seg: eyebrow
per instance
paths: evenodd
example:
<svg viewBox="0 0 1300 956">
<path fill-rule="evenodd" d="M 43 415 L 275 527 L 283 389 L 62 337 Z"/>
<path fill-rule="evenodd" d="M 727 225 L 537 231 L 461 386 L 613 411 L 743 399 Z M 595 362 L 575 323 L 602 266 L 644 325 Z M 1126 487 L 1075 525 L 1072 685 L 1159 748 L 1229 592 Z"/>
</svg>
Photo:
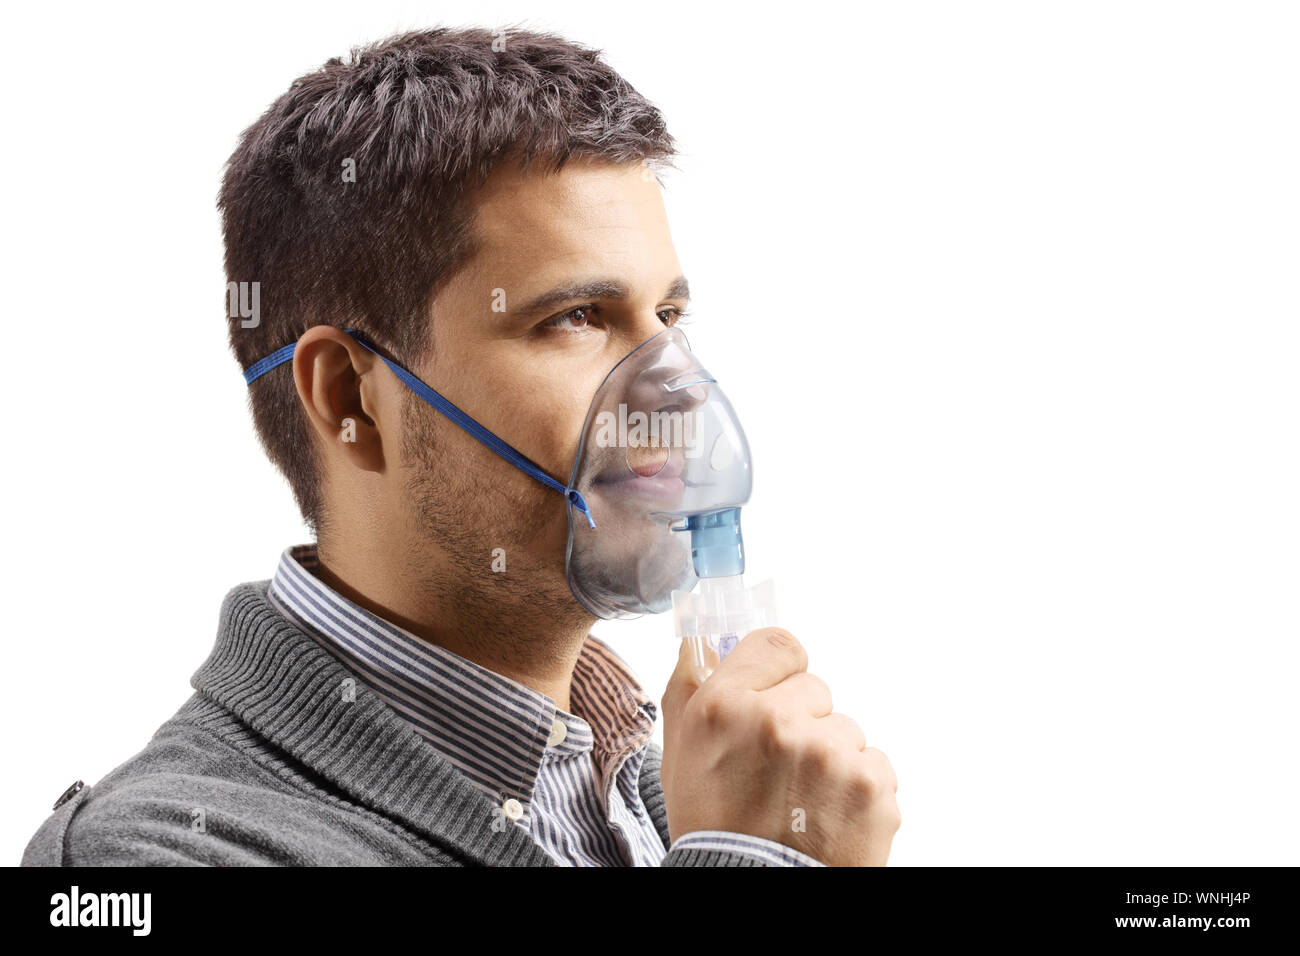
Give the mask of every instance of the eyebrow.
<svg viewBox="0 0 1300 956">
<path fill-rule="evenodd" d="M 521 308 L 511 310 L 511 315 L 527 317 L 531 316 L 567 302 L 583 299 L 625 299 L 630 294 L 627 286 L 616 279 L 596 279 L 556 287 L 531 300 Z M 690 298 L 689 285 L 684 276 L 679 276 L 670 283 L 663 298 Z"/>
</svg>

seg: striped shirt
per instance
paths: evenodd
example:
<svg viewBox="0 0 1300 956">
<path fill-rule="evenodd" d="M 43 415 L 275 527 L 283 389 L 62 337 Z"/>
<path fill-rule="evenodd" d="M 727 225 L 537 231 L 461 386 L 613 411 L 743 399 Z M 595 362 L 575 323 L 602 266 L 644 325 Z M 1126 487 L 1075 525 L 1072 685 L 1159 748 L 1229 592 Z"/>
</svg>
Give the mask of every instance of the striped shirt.
<svg viewBox="0 0 1300 956">
<path fill-rule="evenodd" d="M 638 785 L 639 773 L 658 712 L 618 654 L 592 634 L 586 638 L 572 676 L 569 712 L 558 708 L 549 697 L 472 662 L 375 615 L 337 593 L 314 574 L 318 562 L 315 544 L 291 547 L 281 555 L 268 596 L 278 611 L 320 642 L 500 808 L 500 825 L 520 825 L 561 866 L 657 866 L 667 851 L 642 803 Z M 680 836 L 672 846 L 745 852 L 777 866 L 821 866 L 817 861 L 789 847 L 756 836 L 719 831 L 698 831 Z"/>
</svg>

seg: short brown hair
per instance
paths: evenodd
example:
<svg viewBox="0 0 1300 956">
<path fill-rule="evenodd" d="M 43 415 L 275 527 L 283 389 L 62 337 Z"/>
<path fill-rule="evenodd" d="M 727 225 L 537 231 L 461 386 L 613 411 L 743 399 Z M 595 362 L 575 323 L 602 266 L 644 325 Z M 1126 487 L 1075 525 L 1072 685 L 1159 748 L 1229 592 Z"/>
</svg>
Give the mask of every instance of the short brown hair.
<svg viewBox="0 0 1300 956">
<path fill-rule="evenodd" d="M 353 50 L 347 62 L 337 57 L 296 80 L 242 136 L 225 169 L 218 203 L 223 219 L 226 276 L 230 283 L 258 283 L 258 321 L 248 328 L 234 307 L 228 319 L 231 348 L 244 369 L 317 324 L 349 324 L 412 364 L 427 358 L 429 297 L 472 255 L 472 191 L 506 158 L 557 170 L 573 156 L 617 162 L 668 161 L 675 150 L 660 113 L 592 50 L 556 36 L 526 30 L 443 29 L 410 32 Z M 253 421 L 265 451 L 288 481 L 305 520 L 314 533 L 322 518 L 319 460 L 288 366 L 257 379 L 248 389 Z M 343 174 L 350 160 L 354 182 Z"/>
</svg>

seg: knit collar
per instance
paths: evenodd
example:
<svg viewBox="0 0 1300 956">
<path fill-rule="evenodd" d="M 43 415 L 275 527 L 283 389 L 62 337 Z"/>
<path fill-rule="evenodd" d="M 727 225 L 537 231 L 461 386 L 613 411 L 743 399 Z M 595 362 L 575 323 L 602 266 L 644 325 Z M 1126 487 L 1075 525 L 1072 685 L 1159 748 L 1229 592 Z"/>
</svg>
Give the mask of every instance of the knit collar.
<svg viewBox="0 0 1300 956">
<path fill-rule="evenodd" d="M 288 548 L 282 555 L 269 590 L 269 600 L 278 610 L 358 673 L 372 690 L 499 806 L 514 799 L 524 808 L 521 823 L 527 826 L 535 782 L 545 761 L 590 754 L 604 794 L 618 780 L 624 790 L 634 787 L 645 745 L 650 740 L 657 711 L 624 662 L 610 647 L 590 634 L 580 650 L 570 685 L 570 712 L 559 709 L 551 698 L 419 637 L 355 604 L 317 577 L 318 555 L 314 543 Z"/>
<path fill-rule="evenodd" d="M 359 675 L 326 650 L 317 640 L 280 614 L 267 598 L 269 580 L 242 584 L 231 590 L 223 602 L 217 639 L 211 654 L 190 680 L 196 690 L 223 707 L 252 730 L 299 761 L 356 802 L 396 820 L 466 863 L 494 866 L 555 866 L 555 862 L 522 828 L 501 820 L 501 809 L 364 683 Z M 643 801 L 667 846 L 668 833 L 658 773 L 661 751 L 650 743 L 638 781 Z"/>
</svg>

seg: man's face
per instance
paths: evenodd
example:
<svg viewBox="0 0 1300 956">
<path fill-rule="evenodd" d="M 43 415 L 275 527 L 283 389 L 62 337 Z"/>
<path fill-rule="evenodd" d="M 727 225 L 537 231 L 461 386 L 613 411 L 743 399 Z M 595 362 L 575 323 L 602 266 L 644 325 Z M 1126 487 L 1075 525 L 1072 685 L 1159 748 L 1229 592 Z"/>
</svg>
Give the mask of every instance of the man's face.
<svg viewBox="0 0 1300 956">
<path fill-rule="evenodd" d="M 594 394 L 612 367 L 641 343 L 676 322 L 688 299 L 657 182 L 637 164 L 572 163 L 553 175 L 502 168 L 476 196 L 475 255 L 440 291 L 432 307 L 433 350 L 429 362 L 412 370 L 452 402 L 560 481 L 568 482 L 584 420 Z M 564 497 L 516 469 L 412 395 L 404 410 L 404 496 L 414 524 L 428 544 L 450 556 L 460 571 L 491 588 L 520 587 L 557 611 L 577 609 L 563 578 L 568 504 Z M 504 548 L 506 573 L 492 572 L 492 553 Z"/>
</svg>

